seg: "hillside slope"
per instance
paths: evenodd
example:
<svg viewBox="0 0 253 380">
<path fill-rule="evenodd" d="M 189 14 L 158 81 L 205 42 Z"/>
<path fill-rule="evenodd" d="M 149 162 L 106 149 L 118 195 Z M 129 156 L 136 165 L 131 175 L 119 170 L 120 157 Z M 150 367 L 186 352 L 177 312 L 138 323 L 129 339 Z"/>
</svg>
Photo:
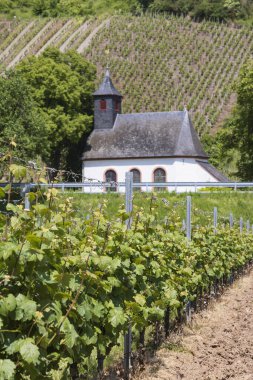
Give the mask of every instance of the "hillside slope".
<svg viewBox="0 0 253 380">
<path fill-rule="evenodd" d="M 129 112 L 164 111 L 181 109 L 185 106 L 190 110 L 194 124 L 200 135 L 207 133 L 225 118 L 236 100 L 233 94 L 233 85 L 241 66 L 250 56 L 253 46 L 253 31 L 245 28 L 240 29 L 208 21 L 198 23 L 183 17 L 115 16 L 108 19 L 43 19 L 31 21 L 1 22 L 0 51 L 0 57 L 1 71 L 12 67 L 29 54 L 39 54 L 43 51 L 45 46 L 55 46 L 64 51 L 74 48 L 96 65 L 98 69 L 98 82 L 100 81 L 107 65 L 110 67 L 115 84 L 124 96 L 123 111 Z"/>
<path fill-rule="evenodd" d="M 196 127 L 200 135 L 215 127 L 217 120 L 227 115 L 227 104 L 231 103 L 233 90 L 232 86 L 238 74 L 240 68 L 250 55 L 253 47 L 253 31 L 245 29 L 237 29 L 221 24 L 207 22 L 197 23 L 182 17 L 171 17 L 167 18 L 159 17 L 116 17 L 111 20 L 109 27 L 99 32 L 84 55 L 97 65 L 100 75 L 106 65 L 109 64 L 116 84 L 125 96 L 124 103 L 124 112 L 164 111 L 182 109 L 185 105 L 190 110 Z"/>
</svg>

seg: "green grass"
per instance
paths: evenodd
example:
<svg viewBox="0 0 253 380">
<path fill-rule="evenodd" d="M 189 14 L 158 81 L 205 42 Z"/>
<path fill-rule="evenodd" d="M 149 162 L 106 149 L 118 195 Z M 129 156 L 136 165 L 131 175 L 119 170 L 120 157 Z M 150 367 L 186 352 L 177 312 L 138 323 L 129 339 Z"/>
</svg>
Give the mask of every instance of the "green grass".
<svg viewBox="0 0 253 380">
<path fill-rule="evenodd" d="M 192 194 L 192 205 L 193 223 L 200 224 L 207 224 L 212 222 L 212 216 L 214 207 L 218 207 L 218 214 L 219 220 L 223 222 L 228 220 L 231 211 L 237 224 L 241 216 L 245 221 L 249 219 L 253 225 L 253 193 L 240 191 L 234 192 L 226 192 L 209 193 L 205 192 Z M 158 217 L 159 221 L 163 221 L 166 216 L 171 216 L 171 211 L 175 211 L 181 220 L 185 219 L 186 213 L 186 198 L 187 194 L 178 194 L 165 192 L 153 194 L 149 193 L 139 193 L 135 192 L 133 202 L 135 208 L 143 208 L 145 213 L 149 213 L 152 194 L 155 198 L 152 202 L 152 207 L 156 208 L 158 212 Z M 62 193 L 63 198 L 70 196 L 73 198 L 77 214 L 84 217 L 91 214 L 91 212 L 102 205 L 105 200 L 107 204 L 106 209 L 107 215 L 111 218 L 116 218 L 118 210 L 124 206 L 125 198 L 124 194 L 115 193 L 105 194 L 84 194 L 72 192 L 73 193 Z"/>
</svg>

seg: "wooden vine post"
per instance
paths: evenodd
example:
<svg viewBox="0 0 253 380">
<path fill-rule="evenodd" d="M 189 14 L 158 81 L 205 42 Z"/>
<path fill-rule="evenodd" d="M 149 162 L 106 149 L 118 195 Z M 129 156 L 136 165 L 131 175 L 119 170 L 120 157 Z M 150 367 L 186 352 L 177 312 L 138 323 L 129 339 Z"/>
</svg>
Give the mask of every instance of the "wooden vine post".
<svg viewBox="0 0 253 380">
<path fill-rule="evenodd" d="M 127 332 L 124 337 L 124 379 L 127 380 L 129 379 L 129 377 L 131 366 L 131 343 L 132 339 L 131 324 L 130 324 Z M 132 197 L 133 199 L 133 173 L 131 172 L 127 172 L 125 176 L 125 205 L 126 211 L 129 215 L 132 211 L 133 207 Z M 127 229 L 131 229 L 132 219 L 131 214 L 129 217 L 126 221 L 126 225 Z"/>
</svg>

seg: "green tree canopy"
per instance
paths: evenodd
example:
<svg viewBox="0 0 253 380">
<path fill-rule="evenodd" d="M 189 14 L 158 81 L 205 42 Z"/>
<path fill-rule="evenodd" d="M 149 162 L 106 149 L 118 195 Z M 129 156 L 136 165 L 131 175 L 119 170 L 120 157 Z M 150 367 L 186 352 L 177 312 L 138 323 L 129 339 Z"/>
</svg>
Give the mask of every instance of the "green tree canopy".
<svg viewBox="0 0 253 380">
<path fill-rule="evenodd" d="M 211 153 L 213 162 L 221 168 L 227 174 L 235 178 L 247 181 L 253 181 L 253 59 L 250 59 L 242 68 L 236 85 L 237 97 L 237 103 L 232 115 L 226 122 L 224 126 L 214 138 L 210 139 L 208 143 L 209 147 L 208 152 Z"/>
<path fill-rule="evenodd" d="M 68 168 L 77 169 L 80 165 L 80 157 L 83 147 L 85 138 L 91 129 L 93 120 L 93 107 L 92 92 L 94 91 L 95 67 L 88 62 L 76 52 L 72 51 L 64 54 L 60 53 L 58 49 L 49 48 L 39 57 L 32 56 L 22 62 L 17 66 L 16 71 L 30 86 L 31 95 L 36 103 L 40 108 L 46 123 L 46 127 L 44 132 L 48 139 L 48 143 L 50 147 L 50 165 L 59 168 Z"/>
<path fill-rule="evenodd" d="M 16 154 L 23 159 L 34 159 L 39 154 L 45 161 L 49 156 L 49 150 L 47 142 L 47 137 L 44 133 L 45 127 L 45 120 L 43 114 L 32 97 L 29 86 L 23 78 L 13 72 L 9 72 L 6 76 L 0 76 L 0 130 L 1 152 L 5 152 L 8 148 L 10 140 L 16 140 L 18 147 Z"/>
<path fill-rule="evenodd" d="M 235 133 L 236 141 L 238 141 L 239 149 L 241 156 L 239 163 L 239 173 L 241 177 L 245 180 L 253 181 L 253 59 L 250 59 L 243 67 L 240 74 L 237 89 L 237 94 L 238 96 L 237 105 L 234 116 Z"/>
<path fill-rule="evenodd" d="M 172 12 L 180 14 L 182 13 L 191 15 L 193 17 L 204 18 L 227 19 L 233 19 L 239 17 L 245 17 L 246 15 L 244 11 L 246 7 L 249 11 L 250 7 L 248 4 L 244 4 L 238 0 L 150 0 L 149 3 L 149 8 L 155 11 L 163 11 Z M 138 1 L 143 2 L 143 0 Z"/>
</svg>

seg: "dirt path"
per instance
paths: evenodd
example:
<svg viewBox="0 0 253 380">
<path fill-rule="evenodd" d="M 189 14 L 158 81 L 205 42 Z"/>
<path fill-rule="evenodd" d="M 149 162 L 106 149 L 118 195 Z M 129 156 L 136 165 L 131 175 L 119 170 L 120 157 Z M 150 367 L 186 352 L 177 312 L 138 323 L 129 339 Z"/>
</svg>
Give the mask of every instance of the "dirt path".
<svg viewBox="0 0 253 380">
<path fill-rule="evenodd" d="M 181 379 L 188 380 L 223 380 L 227 379 L 242 380 L 253 380 L 253 271 L 251 274 L 242 278 L 230 289 L 226 291 L 222 298 L 200 314 L 195 316 L 193 320 L 192 327 L 184 327 L 182 335 L 173 335 L 164 345 L 153 360 L 147 367 L 144 373 L 137 380 L 177 380 Z"/>
</svg>

